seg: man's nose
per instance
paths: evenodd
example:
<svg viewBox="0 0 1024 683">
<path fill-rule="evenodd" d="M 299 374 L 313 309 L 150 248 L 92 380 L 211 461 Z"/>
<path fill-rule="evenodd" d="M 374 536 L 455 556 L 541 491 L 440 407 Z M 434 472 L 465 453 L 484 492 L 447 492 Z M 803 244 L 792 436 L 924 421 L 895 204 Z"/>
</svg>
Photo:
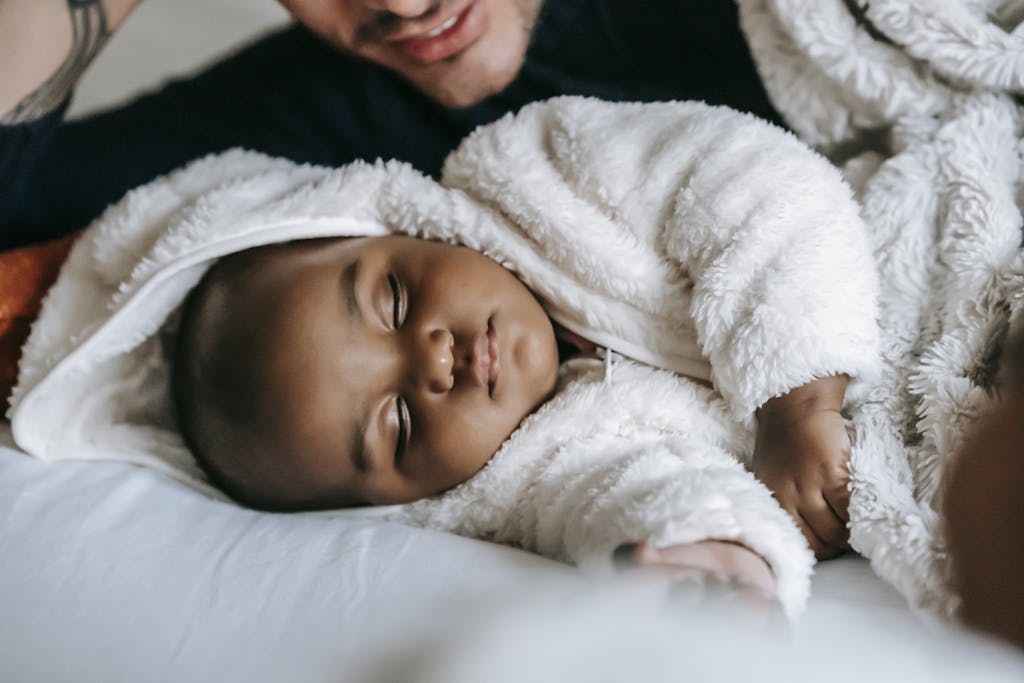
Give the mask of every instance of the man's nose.
<svg viewBox="0 0 1024 683">
<path fill-rule="evenodd" d="M 386 12 L 404 19 L 414 19 L 434 12 L 440 4 L 439 0 L 365 0 L 367 6 L 377 11 Z"/>
<path fill-rule="evenodd" d="M 424 333 L 415 345 L 416 351 L 412 359 L 411 376 L 417 386 L 432 393 L 446 393 L 454 387 L 454 356 L 453 351 L 454 339 L 452 333 L 446 329 L 438 328 Z"/>
</svg>

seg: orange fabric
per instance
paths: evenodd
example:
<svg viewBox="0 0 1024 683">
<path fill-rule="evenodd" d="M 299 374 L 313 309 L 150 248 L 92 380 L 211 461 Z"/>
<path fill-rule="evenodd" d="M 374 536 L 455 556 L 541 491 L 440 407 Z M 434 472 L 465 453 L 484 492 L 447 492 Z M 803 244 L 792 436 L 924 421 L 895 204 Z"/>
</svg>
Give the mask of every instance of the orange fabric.
<svg viewBox="0 0 1024 683">
<path fill-rule="evenodd" d="M 6 410 L 11 392 L 17 380 L 18 368 L 22 347 L 40 310 L 43 298 L 56 279 L 60 269 L 77 235 L 72 235 L 61 239 L 0 254 L 0 409 L 0 419 Z"/>
</svg>

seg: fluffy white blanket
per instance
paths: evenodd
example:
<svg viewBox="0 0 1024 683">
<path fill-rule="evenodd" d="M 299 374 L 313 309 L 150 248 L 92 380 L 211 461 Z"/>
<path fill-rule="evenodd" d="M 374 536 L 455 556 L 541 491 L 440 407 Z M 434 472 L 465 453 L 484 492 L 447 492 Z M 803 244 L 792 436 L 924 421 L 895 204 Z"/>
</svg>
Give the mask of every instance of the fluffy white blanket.
<svg viewBox="0 0 1024 683">
<path fill-rule="evenodd" d="M 1021 114 L 1018 102 L 1024 83 L 1024 2 L 1009 0 L 739 0 L 744 30 L 773 101 L 799 135 L 843 163 L 858 192 L 873 239 L 882 292 L 881 317 L 885 373 L 855 409 L 859 443 L 853 458 L 852 544 L 915 605 L 947 614 L 956 608 L 956 599 L 947 588 L 947 563 L 939 509 L 944 467 L 960 445 L 975 415 L 991 400 L 998 346 L 1011 317 L 1019 316 L 1024 288 L 1024 260 L 1021 249 Z"/>
<path fill-rule="evenodd" d="M 878 364 L 875 281 L 867 235 L 856 204 L 836 169 L 788 134 L 746 115 L 693 103 L 635 105 L 566 98 L 533 106 L 477 132 L 448 160 L 443 187 L 400 164 L 355 165 L 341 169 L 312 168 L 238 151 L 209 158 L 133 192 L 111 209 L 76 244 L 27 343 L 11 415 L 14 435 L 23 450 L 43 458 L 116 458 L 159 468 L 184 481 L 209 489 L 174 428 L 162 339 L 173 333 L 173 312 L 215 258 L 260 244 L 320 236 L 413 234 L 475 247 L 514 271 L 541 297 L 550 314 L 566 327 L 635 360 L 714 381 L 714 392 L 673 374 L 620 358 L 610 374 L 586 368 L 571 371 L 557 397 L 528 419 L 480 474 L 441 497 L 382 513 L 396 519 L 510 543 L 565 560 L 607 567 L 618 543 L 647 539 L 659 546 L 711 538 L 738 540 L 771 562 L 786 612 L 796 615 L 806 598 L 813 559 L 793 521 L 743 466 L 751 454 L 753 410 L 770 398 L 816 377 L 844 372 L 866 387 Z"/>
</svg>

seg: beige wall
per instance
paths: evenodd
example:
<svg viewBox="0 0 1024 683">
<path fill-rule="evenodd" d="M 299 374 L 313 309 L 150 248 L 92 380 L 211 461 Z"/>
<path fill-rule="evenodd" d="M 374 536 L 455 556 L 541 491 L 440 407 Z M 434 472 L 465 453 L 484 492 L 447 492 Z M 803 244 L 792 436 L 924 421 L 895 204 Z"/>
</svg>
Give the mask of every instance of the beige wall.
<svg viewBox="0 0 1024 683">
<path fill-rule="evenodd" d="M 287 21 L 287 13 L 273 0 L 144 0 L 89 68 L 77 88 L 71 109 L 71 115 L 76 116 L 124 99 L 139 91 L 155 85 L 167 77 L 190 72 L 247 38 Z"/>
</svg>

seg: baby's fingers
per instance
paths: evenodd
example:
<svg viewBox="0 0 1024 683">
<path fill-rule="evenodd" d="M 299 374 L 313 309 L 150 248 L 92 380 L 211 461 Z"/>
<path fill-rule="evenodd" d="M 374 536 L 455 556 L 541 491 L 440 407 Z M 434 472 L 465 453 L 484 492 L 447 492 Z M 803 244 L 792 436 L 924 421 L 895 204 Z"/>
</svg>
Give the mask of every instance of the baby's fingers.
<svg viewBox="0 0 1024 683">
<path fill-rule="evenodd" d="M 802 508 L 796 516 L 802 531 L 817 559 L 824 560 L 833 558 L 848 550 L 849 531 L 845 522 L 836 515 L 822 497 L 819 504 L 815 505 L 813 509 Z"/>
<path fill-rule="evenodd" d="M 823 492 L 823 496 L 826 503 L 834 515 L 845 523 L 850 520 L 849 510 L 851 494 L 849 488 L 849 478 L 833 486 L 829 489 Z"/>
<path fill-rule="evenodd" d="M 646 542 L 622 545 L 616 550 L 614 558 L 620 567 L 630 567 L 660 574 L 678 582 L 691 582 L 700 585 L 715 583 L 736 589 L 747 589 L 773 596 L 776 589 L 774 575 L 765 560 L 745 546 L 729 541 L 707 540 L 693 543 L 677 545 L 659 549 Z"/>
</svg>

